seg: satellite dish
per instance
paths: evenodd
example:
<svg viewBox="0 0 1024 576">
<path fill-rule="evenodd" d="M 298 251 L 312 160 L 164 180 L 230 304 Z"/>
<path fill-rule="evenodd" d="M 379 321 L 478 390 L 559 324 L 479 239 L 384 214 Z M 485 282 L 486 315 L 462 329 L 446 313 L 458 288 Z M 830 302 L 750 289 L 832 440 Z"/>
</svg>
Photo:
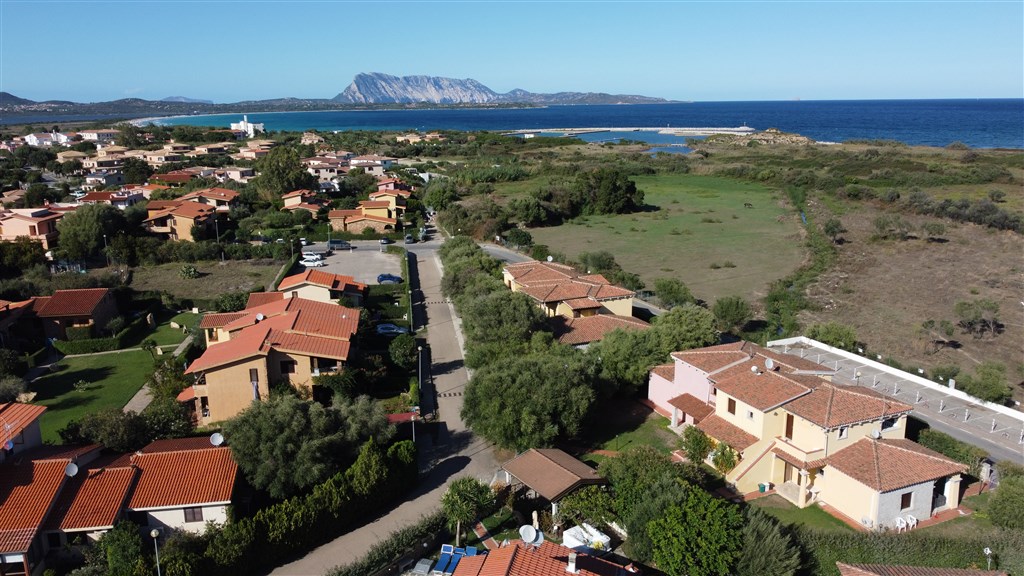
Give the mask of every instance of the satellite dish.
<svg viewBox="0 0 1024 576">
<path fill-rule="evenodd" d="M 7 440 L 4 444 L 4 448 L 7 450 L 13 450 L 14 444 L 15 443 L 11 440 Z"/>
<path fill-rule="evenodd" d="M 553 256 L 549 255 L 548 255 L 546 259 L 548 263 L 553 261 Z"/>
<path fill-rule="evenodd" d="M 65 475 L 69 477 L 74 477 L 78 473 L 79 469 L 77 465 L 73 462 L 69 462 L 64 470 Z"/>
<path fill-rule="evenodd" d="M 256 321 L 259 322 L 265 319 L 265 317 L 262 313 L 258 313 L 256 316 Z"/>
<path fill-rule="evenodd" d="M 871 434 L 872 438 L 876 439 L 880 439 L 881 438 L 881 434 L 880 430 L 876 429 L 872 429 Z"/>
<path fill-rule="evenodd" d="M 539 546 L 543 541 L 543 533 L 532 526 L 527 524 L 520 527 L 519 529 L 519 533 L 523 542 L 528 545 Z"/>
<path fill-rule="evenodd" d="M 751 367 L 751 372 L 755 374 L 759 373 L 759 371 L 756 365 L 752 366 Z"/>
<path fill-rule="evenodd" d="M 764 362 L 764 365 L 767 370 L 770 371 L 774 370 L 775 366 L 774 360 L 770 358 L 766 358 Z"/>
<path fill-rule="evenodd" d="M 219 446 L 224 443 L 224 438 L 222 434 L 218 432 L 214 432 L 210 437 L 210 443 L 214 446 Z"/>
</svg>

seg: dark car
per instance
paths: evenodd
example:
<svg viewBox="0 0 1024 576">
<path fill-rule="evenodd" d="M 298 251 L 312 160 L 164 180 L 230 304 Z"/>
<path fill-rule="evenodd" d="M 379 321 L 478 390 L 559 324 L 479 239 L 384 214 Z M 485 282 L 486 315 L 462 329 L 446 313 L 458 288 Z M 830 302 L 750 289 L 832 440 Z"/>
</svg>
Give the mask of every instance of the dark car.
<svg viewBox="0 0 1024 576">
<path fill-rule="evenodd" d="M 379 243 L 383 245 L 385 245 L 393 243 L 394 242 L 390 239 L 385 237 L 384 238 L 380 238 Z"/>
<path fill-rule="evenodd" d="M 399 284 L 403 282 L 403 279 L 399 276 L 394 275 L 390 274 L 379 274 L 376 281 L 380 284 Z"/>
<path fill-rule="evenodd" d="M 376 332 L 378 335 L 395 336 L 409 333 L 409 329 L 389 323 L 385 323 L 377 325 Z"/>
</svg>

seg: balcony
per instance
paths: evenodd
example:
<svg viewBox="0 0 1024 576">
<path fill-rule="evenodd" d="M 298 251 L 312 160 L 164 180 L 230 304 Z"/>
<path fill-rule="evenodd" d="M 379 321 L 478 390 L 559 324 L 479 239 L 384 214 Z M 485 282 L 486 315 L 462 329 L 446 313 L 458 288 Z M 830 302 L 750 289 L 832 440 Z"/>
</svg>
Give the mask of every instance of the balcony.
<svg viewBox="0 0 1024 576">
<path fill-rule="evenodd" d="M 780 436 L 776 438 L 776 448 L 790 457 L 790 458 L 783 457 L 784 460 L 789 460 L 791 464 L 798 465 L 802 464 L 801 469 L 807 469 L 807 465 L 825 458 L 825 449 L 821 448 L 808 451 L 800 448 L 793 444 L 792 440 L 786 439 Z"/>
</svg>

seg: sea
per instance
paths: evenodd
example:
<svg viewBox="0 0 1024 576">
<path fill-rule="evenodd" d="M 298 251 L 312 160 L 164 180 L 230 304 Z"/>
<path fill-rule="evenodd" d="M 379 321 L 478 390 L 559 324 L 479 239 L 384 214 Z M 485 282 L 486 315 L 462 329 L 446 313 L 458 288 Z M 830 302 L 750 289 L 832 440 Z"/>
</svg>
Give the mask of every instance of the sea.
<svg viewBox="0 0 1024 576">
<path fill-rule="evenodd" d="M 944 146 L 956 142 L 979 148 L 1024 148 L 1024 99 L 947 99 L 940 100 L 765 101 L 759 102 L 705 102 L 627 105 L 588 105 L 529 108 L 457 108 L 397 110 L 249 113 L 249 122 L 264 123 L 267 130 L 297 131 L 315 129 L 323 131 L 371 130 L 426 131 L 443 129 L 464 131 L 549 130 L 564 128 L 604 128 L 623 127 L 672 128 L 695 127 L 750 127 L 759 130 L 773 128 L 827 142 L 844 142 L 852 140 L 891 140 L 913 145 Z M 624 138 L 648 142 L 667 151 L 675 151 L 685 142 L 685 138 L 656 132 L 598 132 L 581 136 L 586 141 L 610 141 Z M 154 123 L 202 126 L 226 126 L 241 119 L 242 114 L 220 114 L 153 119 Z"/>
</svg>

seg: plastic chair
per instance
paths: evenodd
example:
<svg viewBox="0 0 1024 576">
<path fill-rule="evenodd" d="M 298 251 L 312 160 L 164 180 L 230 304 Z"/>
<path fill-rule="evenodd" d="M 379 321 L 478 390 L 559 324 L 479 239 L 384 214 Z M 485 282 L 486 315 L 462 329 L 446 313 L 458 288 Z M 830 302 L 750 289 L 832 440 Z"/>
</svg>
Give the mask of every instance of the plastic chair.
<svg viewBox="0 0 1024 576">
<path fill-rule="evenodd" d="M 901 532 L 907 529 L 907 522 L 901 517 L 896 517 L 895 522 L 897 532 Z"/>
<path fill-rule="evenodd" d="M 918 524 L 918 520 L 915 516 L 911 515 L 906 515 L 906 521 L 908 530 L 916 528 Z"/>
</svg>

